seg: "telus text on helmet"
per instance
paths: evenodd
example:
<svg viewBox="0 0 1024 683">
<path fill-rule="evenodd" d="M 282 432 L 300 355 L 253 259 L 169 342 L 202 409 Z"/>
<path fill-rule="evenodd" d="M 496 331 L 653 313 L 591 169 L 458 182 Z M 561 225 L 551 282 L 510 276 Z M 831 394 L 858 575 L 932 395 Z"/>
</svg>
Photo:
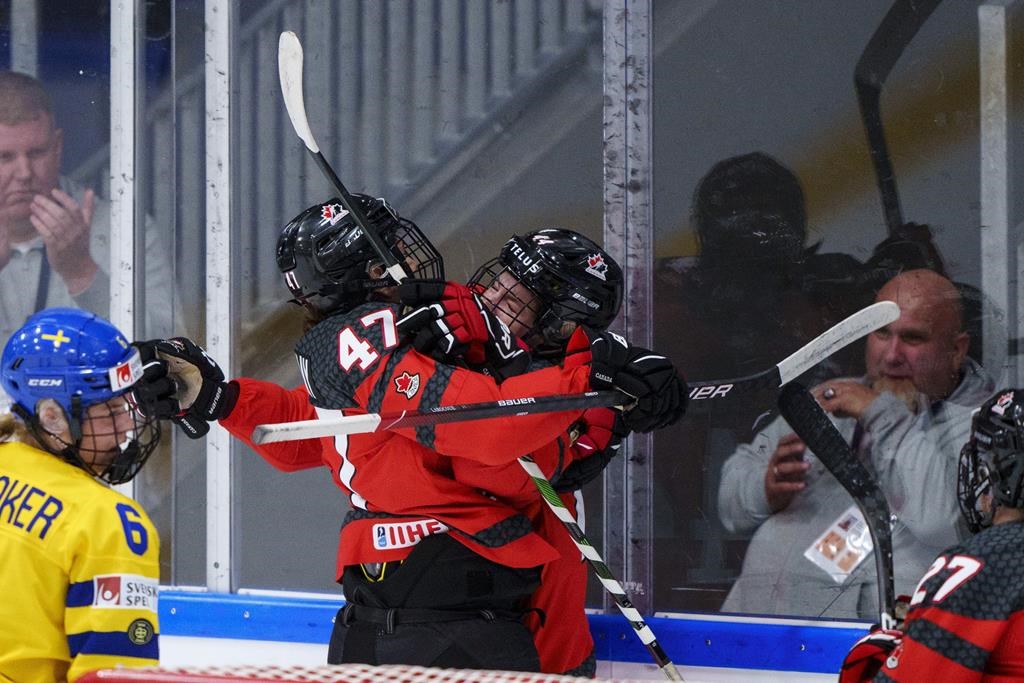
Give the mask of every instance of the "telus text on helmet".
<svg viewBox="0 0 1024 683">
<path fill-rule="evenodd" d="M 541 265 L 536 259 L 529 257 L 519 245 L 514 242 L 510 244 L 510 248 L 517 260 L 527 267 L 529 274 L 534 274 L 540 271 Z"/>
</svg>

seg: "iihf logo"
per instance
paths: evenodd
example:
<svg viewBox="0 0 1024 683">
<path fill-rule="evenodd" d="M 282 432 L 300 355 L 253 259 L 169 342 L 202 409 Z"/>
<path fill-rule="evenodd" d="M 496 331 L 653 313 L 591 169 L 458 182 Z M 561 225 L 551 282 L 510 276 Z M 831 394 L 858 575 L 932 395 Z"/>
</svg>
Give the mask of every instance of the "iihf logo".
<svg viewBox="0 0 1024 683">
<path fill-rule="evenodd" d="M 321 214 L 323 219 L 333 225 L 337 223 L 342 218 L 348 214 L 348 211 L 343 208 L 340 204 L 326 204 L 321 206 Z"/>
<path fill-rule="evenodd" d="M 375 544 L 377 548 L 386 548 L 388 544 L 386 534 L 386 528 L 382 525 L 376 525 L 376 533 Z"/>
<path fill-rule="evenodd" d="M 594 254 L 587 257 L 587 265 L 585 270 L 592 275 L 606 282 L 607 265 L 602 255 L 600 254 Z"/>
</svg>

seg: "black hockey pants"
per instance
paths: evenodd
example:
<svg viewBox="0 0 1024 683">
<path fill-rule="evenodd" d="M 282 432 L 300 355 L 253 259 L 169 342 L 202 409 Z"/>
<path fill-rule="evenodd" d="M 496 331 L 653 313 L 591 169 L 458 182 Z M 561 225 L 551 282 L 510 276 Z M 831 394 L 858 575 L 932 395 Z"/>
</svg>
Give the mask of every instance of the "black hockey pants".
<svg viewBox="0 0 1024 683">
<path fill-rule="evenodd" d="M 426 538 L 418 544 L 406 560 L 383 581 L 369 582 L 358 567 L 347 567 L 342 580 L 347 602 L 336 617 L 328 652 L 328 663 L 404 664 L 435 667 L 539 671 L 539 659 L 531 634 L 523 622 L 525 600 L 539 584 L 540 568 L 514 569 L 487 561 L 444 534 Z"/>
</svg>

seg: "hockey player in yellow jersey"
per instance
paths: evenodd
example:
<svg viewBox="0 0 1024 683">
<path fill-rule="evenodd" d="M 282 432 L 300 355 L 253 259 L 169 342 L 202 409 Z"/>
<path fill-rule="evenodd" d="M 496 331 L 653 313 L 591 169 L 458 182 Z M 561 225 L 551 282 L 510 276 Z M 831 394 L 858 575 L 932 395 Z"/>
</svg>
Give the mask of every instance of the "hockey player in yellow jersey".
<svg viewBox="0 0 1024 683">
<path fill-rule="evenodd" d="M 137 473 L 160 439 L 159 426 L 137 413 L 127 391 L 144 372 L 138 351 L 108 321 L 78 309 L 47 309 L 31 317 L 7 342 L 0 360 L 0 383 L 13 401 L 12 414 L 0 414 L 0 597 L 0 682 L 73 681 L 90 670 L 110 667 L 156 665 L 158 658 L 157 602 L 159 541 L 153 524 L 139 505 L 106 485 L 128 482 Z"/>
</svg>

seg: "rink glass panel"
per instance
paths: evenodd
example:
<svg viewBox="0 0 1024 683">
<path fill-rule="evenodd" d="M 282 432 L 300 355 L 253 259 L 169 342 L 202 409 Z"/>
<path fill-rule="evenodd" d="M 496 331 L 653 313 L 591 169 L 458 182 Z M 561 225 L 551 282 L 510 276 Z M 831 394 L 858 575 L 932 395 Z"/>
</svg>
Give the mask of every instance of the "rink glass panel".
<svg viewBox="0 0 1024 683">
<path fill-rule="evenodd" d="M 699 286 L 691 276 L 701 267 L 701 246 L 690 210 L 696 187 L 714 164 L 729 157 L 759 151 L 774 157 L 798 176 L 806 200 L 807 234 L 802 247 L 840 256 L 833 263 L 865 262 L 888 233 L 853 86 L 854 65 L 891 4 L 890 0 L 838 5 L 808 2 L 742 2 L 683 7 L 680 3 L 656 2 L 654 85 L 654 195 L 657 257 L 654 266 L 655 347 L 668 353 L 693 380 L 740 376 L 766 369 L 852 311 L 873 300 L 872 293 L 840 282 L 853 272 L 838 266 L 816 273 L 789 258 L 790 264 L 772 263 L 771 254 L 786 251 L 772 242 L 773 223 L 766 218 L 763 239 L 738 240 L 727 259 L 705 264 Z M 1008 294 L 985 283 L 985 269 L 1014 267 L 1013 249 L 1003 249 L 992 262 L 981 259 L 983 193 L 978 169 L 987 157 L 980 143 L 978 9 L 976 3 L 941 3 L 896 64 L 883 89 L 882 112 L 905 221 L 928 225 L 951 278 L 1001 300 Z M 773 391 L 738 401 L 694 402 L 687 419 L 655 436 L 654 587 L 657 611 L 718 611 L 740 569 L 750 535 L 728 533 L 718 517 L 717 499 L 722 465 L 738 443 L 749 441 L 755 421 L 777 416 Z M 999 377 L 1005 364 L 1014 369 L 1017 358 L 1006 356 L 1008 329 L 1017 316 L 1002 309 L 974 317 L 971 354 Z M 803 378 L 810 386 L 830 376 L 862 374 L 864 344 L 859 342 Z M 980 333 L 986 315 L 992 337 L 983 354 Z M 956 496 L 950 491 L 917 492 L 929 496 Z M 1019 116 L 1011 119 L 1011 137 L 1021 123 Z M 1010 92 L 1013 107 L 1020 93 Z"/>
<path fill-rule="evenodd" d="M 511 235 L 558 224 L 600 239 L 602 234 L 602 74 L 600 9 L 581 2 L 310 2 L 239 2 L 233 68 L 235 239 L 231 283 L 239 302 L 233 373 L 295 386 L 299 380 L 290 351 L 302 324 L 272 261 L 276 236 L 288 218 L 332 193 L 292 131 L 281 104 L 276 73 L 277 35 L 286 28 L 299 32 L 307 52 L 306 98 L 310 121 L 321 148 L 350 189 L 384 196 L 421 226 L 445 255 L 449 279 L 464 280 Z M 652 90 L 654 130 L 654 341 L 692 380 L 742 375 L 774 365 L 860 300 L 845 290 L 810 289 L 780 302 L 773 300 L 758 248 L 738 248 L 720 268 L 721 291 L 689 293 L 679 276 L 695 265 L 701 252 L 690 217 L 690 203 L 700 178 L 720 159 L 760 149 L 796 173 L 806 196 L 807 247 L 864 261 L 888 234 L 852 86 L 854 64 L 891 3 L 884 0 L 849 5 L 745 0 L 731 3 L 654 2 Z M 983 258 L 986 195 L 979 171 L 994 161 L 980 141 L 985 116 L 980 106 L 978 5 L 943 2 L 899 60 L 884 88 L 882 109 L 905 220 L 929 225 L 950 276 L 1010 305 L 990 320 L 985 366 L 1011 371 L 1002 383 L 1019 382 L 1007 339 L 1017 339 L 1016 290 L 996 292 L 986 278 L 1001 265 L 1015 288 L 1016 259 L 1013 248 Z M 168 239 L 175 290 L 162 296 L 140 291 L 141 306 L 171 308 L 171 328 L 137 320 L 140 339 L 184 333 L 206 344 L 206 248 L 203 47 L 204 2 L 149 3 L 140 34 L 141 109 L 137 202 Z M 771 392 L 709 411 L 699 409 L 655 437 L 653 507 L 653 608 L 657 611 L 717 611 L 740 567 L 748 538 L 725 532 L 717 515 L 717 491 L 722 464 L 758 417 L 775 409 Z M 233 587 L 337 592 L 333 579 L 337 536 L 346 502 L 323 468 L 292 474 L 279 473 L 236 443 L 232 487 Z M 109 2 L 39 3 L 38 74 L 55 92 L 56 117 L 65 130 L 64 172 L 108 192 Z M 204 444 L 174 435 L 141 473 L 136 494 L 153 516 L 163 540 L 163 582 L 180 585 L 206 584 L 206 466 Z M 588 535 L 615 568 L 625 548 L 603 544 L 602 486 L 599 480 L 586 488 Z M 835 358 L 830 371 L 861 372 L 862 343 Z M 1010 90 L 1011 146 L 1017 142 L 1019 92 Z M 0 2 L 12 59 L 11 2 Z M 592 581 L 588 605 L 604 605 L 603 590 Z M 645 520 L 627 520 L 626 529 L 646 528 Z"/>
</svg>

